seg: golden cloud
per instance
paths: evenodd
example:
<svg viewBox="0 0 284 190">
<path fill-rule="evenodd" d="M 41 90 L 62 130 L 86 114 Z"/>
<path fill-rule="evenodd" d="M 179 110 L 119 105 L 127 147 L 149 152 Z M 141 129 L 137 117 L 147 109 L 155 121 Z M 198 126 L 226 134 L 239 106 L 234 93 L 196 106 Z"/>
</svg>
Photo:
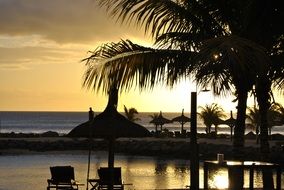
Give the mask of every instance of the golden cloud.
<svg viewBox="0 0 284 190">
<path fill-rule="evenodd" d="M 0 24 L 1 26 L 0 35 L 22 36 L 38 35 L 50 40 L 60 43 L 86 43 L 96 41 L 116 41 L 122 38 L 129 38 L 129 36 L 138 36 L 142 39 L 144 35 L 143 31 L 136 30 L 135 27 L 127 28 L 115 23 L 113 19 L 108 18 L 107 13 L 103 9 L 98 7 L 94 0 L 58 0 L 54 1 L 46 0 L 31 0 L 27 1 L 23 0 L 0 0 Z"/>
</svg>

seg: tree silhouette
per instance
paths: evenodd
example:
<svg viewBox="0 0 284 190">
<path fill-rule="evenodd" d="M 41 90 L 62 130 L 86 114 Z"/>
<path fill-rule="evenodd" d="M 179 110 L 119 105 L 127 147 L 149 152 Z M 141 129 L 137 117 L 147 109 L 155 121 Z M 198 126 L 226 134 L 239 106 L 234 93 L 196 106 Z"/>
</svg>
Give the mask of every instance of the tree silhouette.
<svg viewBox="0 0 284 190">
<path fill-rule="evenodd" d="M 136 121 L 141 119 L 139 118 L 137 118 L 136 115 L 139 114 L 137 110 L 136 109 L 131 107 L 132 108 L 127 109 L 127 108 L 124 104 L 124 111 L 126 118 L 130 120 L 131 121 Z"/>
<path fill-rule="evenodd" d="M 198 113 L 198 114 L 201 119 L 202 119 L 204 124 L 205 124 L 206 128 L 205 130 L 207 134 L 210 134 L 211 132 L 211 126 L 214 125 L 215 127 L 215 131 L 217 135 L 218 131 L 218 126 L 220 122 L 221 119 L 225 117 L 224 110 L 218 105 L 214 103 L 210 105 L 206 104 L 205 107 L 200 107 L 198 108 L 202 110 Z"/>
<path fill-rule="evenodd" d="M 198 85 L 209 85 L 203 81 L 209 81 L 216 95 L 234 94 L 238 101 L 238 108 L 234 140 L 234 147 L 244 147 L 245 110 L 248 92 L 252 90 L 254 85 L 261 116 L 260 128 L 261 150 L 264 155 L 269 152 L 267 115 L 270 104 L 270 94 L 273 81 L 277 81 L 276 85 L 280 88 L 284 84 L 283 43 L 283 27 L 278 21 L 283 20 L 284 16 L 280 1 L 256 0 L 244 1 L 222 0 L 218 1 L 198 0 L 173 1 L 167 0 L 142 0 L 138 1 L 128 0 L 97 0 L 101 6 L 106 7 L 110 14 L 123 22 L 133 22 L 139 26 L 144 27 L 145 31 L 150 33 L 155 42 L 155 48 L 149 48 L 138 45 L 128 40 L 122 40 L 117 43 L 111 43 L 103 45 L 91 53 L 93 54 L 85 59 L 87 68 L 85 75 L 84 86 L 93 87 L 97 90 L 101 88 L 105 93 L 114 82 L 118 88 L 129 89 L 134 85 L 138 86 L 142 89 L 147 88 L 153 88 L 158 82 L 173 86 L 185 77 L 195 78 L 195 70 L 200 73 L 196 76 Z M 202 48 L 205 52 L 210 49 L 210 54 L 202 54 Z M 214 51 L 216 47 L 222 47 L 221 51 Z M 212 71 L 211 73 L 202 72 L 207 70 Z M 218 46 L 211 46 L 213 44 Z"/>
</svg>

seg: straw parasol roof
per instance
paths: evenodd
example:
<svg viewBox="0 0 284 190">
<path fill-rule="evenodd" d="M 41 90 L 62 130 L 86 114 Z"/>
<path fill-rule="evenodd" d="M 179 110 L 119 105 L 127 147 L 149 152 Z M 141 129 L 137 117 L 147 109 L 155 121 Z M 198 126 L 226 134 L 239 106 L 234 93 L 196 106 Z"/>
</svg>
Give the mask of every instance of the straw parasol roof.
<svg viewBox="0 0 284 190">
<path fill-rule="evenodd" d="M 93 120 L 89 119 L 89 121 L 82 124 L 74 128 L 70 132 L 67 136 L 72 137 L 84 137 L 101 138 L 106 138 L 109 142 L 109 158 L 108 163 L 109 167 L 113 167 L 114 163 L 114 139 L 121 137 L 142 137 L 151 136 L 150 132 L 144 127 L 129 120 L 119 113 L 117 111 L 118 91 L 115 87 L 109 91 L 109 99 L 108 104 L 104 111 L 93 118 Z"/>
<path fill-rule="evenodd" d="M 144 127 L 140 125 L 129 120 L 118 112 L 116 108 L 117 102 L 117 89 L 111 91 L 109 95 L 109 101 L 107 106 L 104 111 L 96 116 L 90 124 L 90 121 L 84 122 L 86 123 L 81 124 L 73 129 L 71 131 L 68 135 L 70 137 L 90 137 L 90 133 L 93 138 L 104 138 L 108 139 L 108 138 L 131 137 L 141 137 L 150 136 L 150 132 Z"/>
<path fill-rule="evenodd" d="M 230 118 L 226 120 L 221 120 L 220 118 L 219 124 L 220 124 L 228 125 L 230 128 L 230 132 L 231 140 L 232 142 L 233 132 L 233 128 L 235 127 L 236 119 L 233 118 L 233 115 L 231 110 L 230 113 Z"/>
<path fill-rule="evenodd" d="M 104 111 L 96 116 L 91 123 L 91 126 L 89 121 L 86 122 L 81 124 L 73 129 L 71 131 L 67 136 L 72 137 L 90 137 L 90 135 L 94 138 L 104 138 L 108 139 L 108 138 L 131 137 L 141 137 L 150 136 L 150 134 L 148 130 L 144 127 L 129 120 L 119 113 L 118 113 L 116 109 L 110 108 L 106 108 Z"/>
<path fill-rule="evenodd" d="M 160 113 L 158 117 L 156 117 L 152 120 L 149 122 L 155 124 L 156 126 L 160 125 L 161 129 L 162 132 L 162 127 L 163 125 L 168 123 L 172 123 L 172 120 L 168 119 L 164 117 L 163 118 L 162 111 L 160 111 Z"/>
<path fill-rule="evenodd" d="M 234 127 L 236 122 L 236 119 L 233 118 L 233 115 L 231 110 L 230 114 L 230 118 L 226 120 L 220 120 L 220 124 L 228 125 L 230 127 Z"/>
<path fill-rule="evenodd" d="M 173 122 L 179 122 L 181 125 L 181 133 L 183 133 L 184 129 L 183 128 L 184 124 L 191 121 L 192 120 L 188 117 L 184 116 L 184 109 L 182 109 L 182 115 L 179 116 L 172 119 Z"/>
</svg>

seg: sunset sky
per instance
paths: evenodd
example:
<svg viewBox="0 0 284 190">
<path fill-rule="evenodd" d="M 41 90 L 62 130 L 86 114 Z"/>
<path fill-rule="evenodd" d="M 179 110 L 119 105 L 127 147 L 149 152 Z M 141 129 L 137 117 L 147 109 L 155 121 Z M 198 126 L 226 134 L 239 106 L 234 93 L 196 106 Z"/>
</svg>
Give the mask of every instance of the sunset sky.
<svg viewBox="0 0 284 190">
<path fill-rule="evenodd" d="M 88 56 L 88 50 L 93 50 L 98 46 L 107 42 L 116 42 L 122 39 L 130 39 L 136 43 L 151 46 L 150 36 L 144 35 L 144 31 L 131 25 L 125 26 L 108 17 L 104 9 L 99 8 L 93 0 L 0 0 L 0 111 L 87 111 L 90 106 L 96 111 L 103 111 L 108 99 L 102 94 L 95 94 L 90 90 L 82 88 L 82 77 L 85 69 L 84 64 L 80 60 Z M 165 87 L 160 86 L 151 91 L 145 91 L 141 93 L 137 89 L 125 94 L 121 94 L 119 100 L 119 111 L 123 111 L 123 105 L 134 107 L 139 111 L 150 111 L 157 112 L 161 111 L 178 112 L 184 108 L 187 113 L 190 109 L 190 91 L 195 91 L 195 85 L 185 81 L 171 90 Z M 214 98 L 210 93 L 198 93 L 198 105 L 203 106 L 215 102 L 220 104 L 227 111 L 231 110 L 235 111 L 236 104 L 230 103 L 234 98 L 230 97 L 219 99 Z"/>
</svg>

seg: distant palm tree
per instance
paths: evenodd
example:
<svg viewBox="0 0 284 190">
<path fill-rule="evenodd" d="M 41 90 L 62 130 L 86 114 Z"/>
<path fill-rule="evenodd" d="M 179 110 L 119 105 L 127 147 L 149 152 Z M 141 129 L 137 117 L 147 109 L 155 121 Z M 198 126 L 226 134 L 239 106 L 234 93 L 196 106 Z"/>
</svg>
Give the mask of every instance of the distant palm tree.
<svg viewBox="0 0 284 190">
<path fill-rule="evenodd" d="M 225 117 L 224 110 L 218 105 L 214 103 L 210 105 L 206 104 L 205 107 L 198 107 L 202 110 L 200 111 L 202 112 L 198 113 L 199 116 L 203 121 L 206 127 L 206 133 L 209 134 L 211 133 L 211 126 L 214 125 L 215 127 L 215 131 L 217 135 L 217 129 L 221 119 Z"/>
<path fill-rule="evenodd" d="M 255 132 L 257 136 L 257 143 L 259 142 L 259 138 L 258 138 L 260 127 L 260 118 L 259 109 L 255 106 L 253 107 L 248 107 L 249 114 L 248 112 L 247 117 L 247 119 L 251 125 L 252 125 L 255 130 Z"/>
<path fill-rule="evenodd" d="M 271 135 L 273 126 L 279 125 L 283 124 L 284 114 L 284 110 L 283 106 L 278 103 L 273 103 L 270 107 L 268 111 L 267 117 L 268 123 L 268 134 Z M 261 120 L 260 120 L 261 118 L 259 110 L 260 109 L 255 106 L 254 107 L 250 107 L 248 108 L 249 112 L 247 115 L 247 118 L 249 121 L 254 127 L 256 131 L 257 136 L 259 135 Z"/>
<path fill-rule="evenodd" d="M 148 116 L 152 119 L 155 119 L 159 117 L 159 114 L 157 113 L 155 113 Z"/>
<path fill-rule="evenodd" d="M 278 103 L 272 103 L 272 104 L 269 109 L 268 114 L 268 134 L 270 135 L 272 134 L 272 130 L 273 126 L 281 125 L 284 123 L 281 121 L 283 118 L 283 112 L 281 111 L 284 111 L 283 106 Z"/>
<path fill-rule="evenodd" d="M 278 125 L 283 125 L 284 123 L 284 107 L 280 104 L 279 103 L 275 103 L 272 105 L 272 109 L 276 111 L 277 111 L 278 115 L 277 114 L 277 118 L 276 120 Z"/>
<path fill-rule="evenodd" d="M 127 119 L 129 119 L 131 121 L 136 121 L 141 119 L 139 118 L 137 118 L 136 115 L 139 114 L 137 110 L 135 108 L 131 108 L 127 109 L 127 108 L 124 104 L 124 111 Z"/>
<path fill-rule="evenodd" d="M 157 119 L 159 116 L 159 114 L 155 113 L 153 114 L 148 116 L 152 118 L 151 119 L 152 121 Z M 155 134 L 157 134 L 158 126 L 158 124 L 154 122 L 153 124 L 155 125 Z"/>
</svg>

